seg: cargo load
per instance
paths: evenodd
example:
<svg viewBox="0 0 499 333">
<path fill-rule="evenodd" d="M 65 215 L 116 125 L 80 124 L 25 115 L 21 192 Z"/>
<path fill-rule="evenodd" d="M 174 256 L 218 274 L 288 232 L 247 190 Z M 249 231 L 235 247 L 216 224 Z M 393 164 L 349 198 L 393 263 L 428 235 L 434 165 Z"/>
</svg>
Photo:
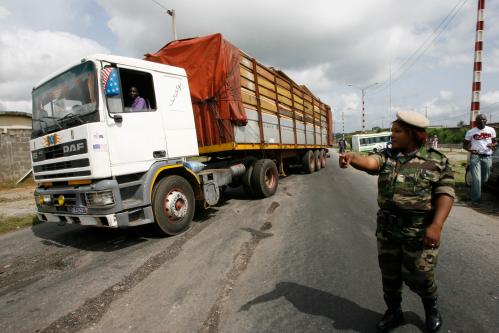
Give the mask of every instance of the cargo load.
<svg viewBox="0 0 499 333">
<path fill-rule="evenodd" d="M 166 45 L 157 52 L 145 56 L 146 60 L 184 68 L 188 77 L 194 113 L 200 153 L 249 148 L 259 149 L 276 145 L 285 148 L 296 148 L 300 146 L 332 146 L 332 116 L 330 107 L 322 102 L 303 85 L 298 85 L 283 72 L 274 68 L 267 68 L 223 38 L 220 33 L 203 37 L 174 41 Z"/>
</svg>

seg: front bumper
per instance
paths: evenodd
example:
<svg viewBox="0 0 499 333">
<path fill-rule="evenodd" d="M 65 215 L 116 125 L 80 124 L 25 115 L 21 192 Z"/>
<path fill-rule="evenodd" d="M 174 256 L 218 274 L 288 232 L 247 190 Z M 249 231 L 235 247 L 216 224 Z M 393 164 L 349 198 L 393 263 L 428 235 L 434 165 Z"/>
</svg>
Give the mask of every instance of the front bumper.
<svg viewBox="0 0 499 333">
<path fill-rule="evenodd" d="M 43 203 L 37 202 L 38 217 L 40 221 L 108 227 L 116 228 L 133 226 L 150 223 L 154 223 L 154 215 L 150 203 L 146 202 L 134 201 L 137 203 L 132 206 L 124 204 L 121 195 L 119 186 L 117 181 L 112 179 L 98 181 L 88 185 L 68 186 L 57 186 L 46 188 L 40 187 L 35 190 L 35 197 L 45 196 L 49 196 L 54 199 L 49 201 L 49 203 Z M 98 207 L 90 205 L 86 194 L 105 191 L 111 193 L 114 200 L 113 204 Z M 57 198 L 63 195 L 65 199 L 63 205 L 57 204 Z"/>
<path fill-rule="evenodd" d="M 104 227 L 119 228 L 130 227 L 154 222 L 154 218 L 152 208 L 149 206 L 146 207 L 113 214 L 101 215 L 75 215 L 41 212 L 37 212 L 37 216 L 40 221 L 59 223 L 79 224 L 79 225 Z"/>
</svg>

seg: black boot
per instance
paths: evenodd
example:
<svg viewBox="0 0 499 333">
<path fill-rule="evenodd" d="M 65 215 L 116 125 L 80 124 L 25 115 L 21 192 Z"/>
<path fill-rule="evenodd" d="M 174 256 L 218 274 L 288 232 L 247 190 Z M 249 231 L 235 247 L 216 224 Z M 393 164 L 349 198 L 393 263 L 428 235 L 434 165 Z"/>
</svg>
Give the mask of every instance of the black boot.
<svg viewBox="0 0 499 333">
<path fill-rule="evenodd" d="M 425 311 L 425 316 L 426 318 L 425 323 L 427 328 L 429 332 L 437 332 L 440 328 L 442 324 L 442 318 L 438 308 L 437 297 L 433 298 L 426 299 L 424 298 L 422 299 Z"/>
<path fill-rule="evenodd" d="M 401 296 L 390 298 L 385 296 L 384 298 L 388 308 L 381 320 L 377 323 L 376 328 L 376 332 L 380 333 L 384 332 L 388 332 L 398 326 L 404 323 L 404 318 L 403 313 L 401 307 Z"/>
</svg>

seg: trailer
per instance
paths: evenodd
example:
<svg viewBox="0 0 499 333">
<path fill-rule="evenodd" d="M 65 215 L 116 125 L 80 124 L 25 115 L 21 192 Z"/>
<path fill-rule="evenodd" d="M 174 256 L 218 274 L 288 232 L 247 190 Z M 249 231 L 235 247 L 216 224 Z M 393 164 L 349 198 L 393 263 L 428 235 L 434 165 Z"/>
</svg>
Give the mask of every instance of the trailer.
<svg viewBox="0 0 499 333">
<path fill-rule="evenodd" d="M 30 143 L 34 178 L 38 184 L 35 194 L 39 219 L 43 221 L 72 223 L 106 227 L 129 227 L 153 222 L 163 234 L 173 235 L 182 232 L 189 226 L 196 210 L 216 205 L 225 186 L 243 186 L 248 195 L 257 198 L 270 197 L 276 192 L 280 176 L 285 176 L 288 165 L 301 163 L 305 173 L 312 173 L 326 166 L 327 149 L 332 145 L 332 110 L 305 87 L 299 85 L 278 69 L 266 67 L 225 40 L 221 34 L 170 42 L 157 52 L 148 54 L 142 60 L 109 55 L 92 55 L 46 78 L 33 89 L 33 135 Z"/>
</svg>

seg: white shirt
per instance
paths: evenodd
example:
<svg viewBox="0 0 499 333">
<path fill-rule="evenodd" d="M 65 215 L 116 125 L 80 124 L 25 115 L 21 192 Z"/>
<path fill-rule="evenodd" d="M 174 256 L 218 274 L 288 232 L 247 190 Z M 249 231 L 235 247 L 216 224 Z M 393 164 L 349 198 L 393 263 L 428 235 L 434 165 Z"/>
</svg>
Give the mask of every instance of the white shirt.
<svg viewBox="0 0 499 333">
<path fill-rule="evenodd" d="M 492 139 L 496 137 L 496 133 L 493 127 L 486 126 L 482 129 L 475 127 L 466 132 L 465 139 L 471 142 L 471 150 L 476 150 L 480 154 L 492 155 L 492 149 L 486 146 L 492 143 Z"/>
</svg>

